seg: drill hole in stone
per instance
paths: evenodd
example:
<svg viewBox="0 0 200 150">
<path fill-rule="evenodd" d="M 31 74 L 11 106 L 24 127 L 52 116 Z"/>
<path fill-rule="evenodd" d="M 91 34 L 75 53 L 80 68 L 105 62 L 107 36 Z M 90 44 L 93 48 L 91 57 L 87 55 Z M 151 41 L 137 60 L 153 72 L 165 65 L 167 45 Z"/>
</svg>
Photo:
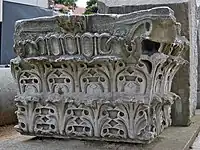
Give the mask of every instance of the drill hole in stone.
<svg viewBox="0 0 200 150">
<path fill-rule="evenodd" d="M 133 50 L 131 46 L 128 46 L 128 52 L 132 52 Z M 134 45 L 136 44 L 134 40 L 132 43 L 131 41 L 132 45 L 136 46 Z"/>
<path fill-rule="evenodd" d="M 51 128 L 54 129 L 55 129 L 55 125 L 51 125 Z"/>
<path fill-rule="evenodd" d="M 64 91 L 63 93 L 62 88 L 59 88 L 58 91 L 59 96 L 60 95 L 64 94 Z"/>
<path fill-rule="evenodd" d="M 142 78 L 136 78 L 138 79 L 138 83 L 139 81 L 140 83 L 144 81 L 143 80 Z"/>
<path fill-rule="evenodd" d="M 144 112 L 143 114 L 143 111 L 140 111 L 139 114 L 139 116 L 143 116 Z"/>
<path fill-rule="evenodd" d="M 119 63 L 119 67 L 123 67 L 123 63 Z"/>
<path fill-rule="evenodd" d="M 159 74 L 158 79 L 162 79 L 162 75 L 160 75 Z"/>
<path fill-rule="evenodd" d="M 83 78 L 83 81 L 84 83 L 88 81 L 87 80 L 86 78 Z"/>
<path fill-rule="evenodd" d="M 21 110 L 23 113 L 25 110 L 25 108 L 22 107 Z"/>
<path fill-rule="evenodd" d="M 143 54 L 151 55 L 158 52 L 158 51 L 160 47 L 160 43 L 148 40 L 143 40 L 142 43 L 142 50 Z"/>
<path fill-rule="evenodd" d="M 52 83 L 53 83 L 53 79 L 49 79 L 49 82 Z"/>
<path fill-rule="evenodd" d="M 50 64 L 46 64 L 46 67 L 49 68 L 52 66 Z"/>
<path fill-rule="evenodd" d="M 168 82 L 170 80 L 170 76 L 168 76 L 167 78 Z"/>
<path fill-rule="evenodd" d="M 36 113 L 39 113 L 39 109 L 36 109 Z"/>
<path fill-rule="evenodd" d="M 32 69 L 36 69 L 36 68 L 33 64 L 32 67 L 31 65 Z"/>
<path fill-rule="evenodd" d="M 104 134 L 107 133 L 107 129 L 103 129 L 103 132 Z"/>
<path fill-rule="evenodd" d="M 103 82 L 105 82 L 105 79 L 102 77 L 100 77 L 100 81 Z"/>
<path fill-rule="evenodd" d="M 103 111 L 102 114 L 104 116 L 106 116 L 107 112 L 105 111 Z"/>
<path fill-rule="evenodd" d="M 144 65 L 140 63 L 139 62 L 139 67 L 143 67 Z"/>
<path fill-rule="evenodd" d="M 62 68 L 67 68 L 69 67 L 65 64 L 61 65 L 64 67 Z"/>
<path fill-rule="evenodd" d="M 89 112 L 86 110 L 84 110 L 84 114 L 87 115 L 89 115 Z"/>
<path fill-rule="evenodd" d="M 69 110 L 68 109 L 67 114 L 71 114 L 71 110 Z"/>
<path fill-rule="evenodd" d="M 15 67 L 15 70 L 18 71 L 19 71 L 19 67 Z"/>
<path fill-rule="evenodd" d="M 80 67 L 83 68 L 84 68 L 84 64 L 80 64 Z"/>
<path fill-rule="evenodd" d="M 166 121 L 163 121 L 162 125 L 163 124 L 165 127 L 166 125 Z"/>
<path fill-rule="evenodd" d="M 149 31 L 150 31 L 150 28 L 151 26 L 149 22 L 146 22 L 145 25 L 146 30 Z"/>
<path fill-rule="evenodd" d="M 69 129 L 67 130 L 72 131 L 72 127 L 71 126 L 67 128 Z"/>
<path fill-rule="evenodd" d="M 20 123 L 21 127 L 24 128 L 25 128 L 25 124 L 24 123 Z"/>
<path fill-rule="evenodd" d="M 38 80 L 36 79 L 34 79 L 34 83 L 38 83 Z"/>
<path fill-rule="evenodd" d="M 97 64 L 98 67 L 102 67 L 102 65 L 101 64 Z"/>
<path fill-rule="evenodd" d="M 120 130 L 120 135 L 123 135 L 124 133 L 124 131 L 122 130 Z"/>
<path fill-rule="evenodd" d="M 89 127 L 85 127 L 85 131 L 88 132 L 90 132 L 90 128 Z"/>
<path fill-rule="evenodd" d="M 125 78 L 122 76 L 120 76 L 119 79 L 121 81 Z"/>
<path fill-rule="evenodd" d="M 125 113 L 121 112 L 119 113 L 122 118 L 124 115 L 124 114 Z"/>
<path fill-rule="evenodd" d="M 70 83 L 70 79 L 68 77 L 66 80 L 67 83 Z"/>
<path fill-rule="evenodd" d="M 49 112 L 54 113 L 54 110 L 52 109 L 49 110 L 51 111 Z"/>
</svg>

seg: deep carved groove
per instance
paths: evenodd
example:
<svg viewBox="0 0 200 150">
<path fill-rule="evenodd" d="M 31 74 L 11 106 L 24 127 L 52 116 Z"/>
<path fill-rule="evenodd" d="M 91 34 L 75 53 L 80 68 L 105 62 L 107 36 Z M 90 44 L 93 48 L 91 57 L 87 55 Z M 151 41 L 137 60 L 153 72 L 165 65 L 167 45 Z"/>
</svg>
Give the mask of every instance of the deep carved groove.
<svg viewBox="0 0 200 150">
<path fill-rule="evenodd" d="M 143 40 L 142 43 L 142 48 L 143 54 L 151 55 L 157 52 L 158 52 L 158 51 L 160 47 L 160 43 L 148 40 Z"/>
</svg>

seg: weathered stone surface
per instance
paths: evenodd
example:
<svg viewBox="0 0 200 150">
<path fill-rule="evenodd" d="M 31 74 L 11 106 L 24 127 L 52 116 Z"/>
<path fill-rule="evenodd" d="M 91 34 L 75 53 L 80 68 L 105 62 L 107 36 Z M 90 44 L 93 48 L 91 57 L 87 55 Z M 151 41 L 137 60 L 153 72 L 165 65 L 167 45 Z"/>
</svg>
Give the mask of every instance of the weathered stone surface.
<svg viewBox="0 0 200 150">
<path fill-rule="evenodd" d="M 167 6 L 171 8 L 174 12 L 175 18 L 176 16 L 177 21 L 181 23 L 181 34 L 185 36 L 190 40 L 190 49 L 192 50 L 187 52 L 184 58 L 191 63 L 180 69 L 176 75 L 174 79 L 172 87 L 172 91 L 176 93 L 181 96 L 181 101 L 174 104 L 174 108 L 172 110 L 173 125 L 190 125 L 190 118 L 194 115 L 197 103 L 197 81 L 198 77 L 197 70 L 198 61 L 197 44 L 197 32 L 196 27 L 197 29 L 196 14 L 196 0 L 165 0 L 167 1 L 159 0 L 122 0 L 124 1 L 116 0 L 98 0 L 98 7 L 99 13 L 107 13 L 122 14 L 145 9 L 149 9 L 154 7 L 163 6 Z"/>
<path fill-rule="evenodd" d="M 189 49 L 188 41 L 180 35 L 180 24 L 177 23 L 172 10 L 167 7 L 149 9 L 124 15 L 101 15 L 79 16 L 59 16 L 48 18 L 41 18 L 29 20 L 18 21 L 16 25 L 14 49 L 18 57 L 11 61 L 11 65 L 13 76 L 17 82 L 21 93 L 16 97 L 15 101 L 18 108 L 17 114 L 19 123 L 16 127 L 18 131 L 24 134 L 40 136 L 47 136 L 71 138 L 71 137 L 98 140 L 117 141 L 141 143 L 147 143 L 152 141 L 156 137 L 167 127 L 171 125 L 171 106 L 175 100 L 180 100 L 179 96 L 171 92 L 172 79 L 180 66 L 187 62 L 180 56 Z"/>
<path fill-rule="evenodd" d="M 200 15 L 200 0 L 196 0 L 197 10 L 197 18 L 199 21 Z"/>
<path fill-rule="evenodd" d="M 200 52 L 199 54 L 200 50 L 200 37 L 199 39 L 200 35 L 200 26 L 199 22 L 200 18 L 200 0 L 197 0 L 197 25 L 198 23 L 197 32 L 198 32 L 197 35 L 197 40 L 198 54 L 198 83 L 197 96 L 198 98 L 197 103 L 197 107 L 199 110 L 200 106 L 200 66 L 199 63 L 200 65 L 199 59 L 200 61 Z"/>
<path fill-rule="evenodd" d="M 18 89 L 17 86 L 17 85 L 14 80 L 11 73 L 10 68 L 0 68 L 0 126 L 3 125 L 5 125 L 15 123 L 17 122 L 16 114 L 15 113 L 16 109 L 15 104 L 13 100 L 17 94 Z"/>
</svg>

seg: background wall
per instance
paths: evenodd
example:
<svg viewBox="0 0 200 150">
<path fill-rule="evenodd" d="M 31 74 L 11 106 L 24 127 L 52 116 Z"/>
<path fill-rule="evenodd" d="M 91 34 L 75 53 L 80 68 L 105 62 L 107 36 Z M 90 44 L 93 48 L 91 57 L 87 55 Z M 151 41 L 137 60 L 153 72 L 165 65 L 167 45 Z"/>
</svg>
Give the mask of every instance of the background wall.
<svg viewBox="0 0 200 150">
<path fill-rule="evenodd" d="M 2 20 L 2 4 L 3 0 L 0 0 L 0 23 Z"/>
<path fill-rule="evenodd" d="M 53 15 L 53 11 L 48 9 L 43 8 L 34 6 L 32 5 L 26 5 L 18 3 L 9 2 L 7 1 L 3 1 L 3 17 L 1 39 L 0 60 L 0 64 L 4 65 L 5 64 L 9 64 L 11 59 L 15 57 L 16 57 L 15 54 L 13 50 L 13 38 L 15 22 L 18 20 L 24 19 L 28 19 L 38 17 L 47 16 L 51 16 Z M 30 1 L 28 0 L 16 0 L 19 1 Z M 11 0 L 13 1 L 15 0 Z M 41 1 L 43 0 L 39 0 Z"/>
<path fill-rule="evenodd" d="M 48 8 L 48 0 L 3 0 L 5 1 L 17 3 L 29 5 L 38 6 L 46 8 Z"/>
</svg>

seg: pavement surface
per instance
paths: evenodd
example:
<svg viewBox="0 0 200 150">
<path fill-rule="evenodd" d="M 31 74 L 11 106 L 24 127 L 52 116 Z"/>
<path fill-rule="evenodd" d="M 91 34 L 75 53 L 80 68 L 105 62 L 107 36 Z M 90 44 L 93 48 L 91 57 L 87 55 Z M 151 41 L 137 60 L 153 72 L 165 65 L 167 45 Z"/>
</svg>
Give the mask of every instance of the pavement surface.
<svg viewBox="0 0 200 150">
<path fill-rule="evenodd" d="M 10 126 L 0 127 L 0 150 L 182 150 L 182 148 L 172 148 L 171 149 L 171 145 L 175 145 L 177 140 L 175 138 L 174 142 L 170 142 L 171 144 L 170 146 L 166 143 L 165 147 L 159 146 L 155 146 L 156 145 L 157 144 L 153 144 L 154 146 L 144 147 L 136 145 L 128 144 L 124 144 L 104 142 L 90 141 L 69 140 L 60 139 L 48 138 L 41 138 L 37 137 L 20 135 L 19 133 L 14 130 L 13 125 Z M 191 150 L 200 150 L 200 137 L 199 135 L 196 139 L 195 143 L 191 146 Z M 162 138 L 157 141 L 161 142 L 163 138 Z M 178 137 L 181 135 L 177 135 Z M 184 132 L 183 135 L 184 137 Z"/>
<path fill-rule="evenodd" d="M 13 126 L 8 126 L 4 127 L 0 127 L 0 150 L 141 150 L 136 147 L 137 146 L 132 145 L 132 146 L 125 144 L 126 145 L 126 149 L 124 149 L 124 143 L 123 146 L 116 143 L 100 142 L 94 141 L 90 141 L 70 140 L 63 139 L 45 138 L 41 138 L 37 137 L 20 135 L 20 134 L 16 132 L 13 128 Z"/>
<path fill-rule="evenodd" d="M 200 134 L 199 134 L 191 147 L 190 150 L 200 150 Z"/>
</svg>

